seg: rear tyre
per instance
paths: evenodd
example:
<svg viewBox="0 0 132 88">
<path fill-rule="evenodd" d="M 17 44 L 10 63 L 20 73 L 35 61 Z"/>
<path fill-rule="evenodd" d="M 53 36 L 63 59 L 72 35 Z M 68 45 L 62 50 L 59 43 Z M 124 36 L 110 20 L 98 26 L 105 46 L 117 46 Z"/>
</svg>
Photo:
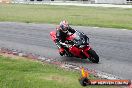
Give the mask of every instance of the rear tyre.
<svg viewBox="0 0 132 88">
<path fill-rule="evenodd" d="M 94 63 L 98 63 L 99 61 L 99 57 L 94 50 L 90 49 L 88 52 L 88 53 L 90 56 L 89 60 L 93 62 Z"/>
</svg>

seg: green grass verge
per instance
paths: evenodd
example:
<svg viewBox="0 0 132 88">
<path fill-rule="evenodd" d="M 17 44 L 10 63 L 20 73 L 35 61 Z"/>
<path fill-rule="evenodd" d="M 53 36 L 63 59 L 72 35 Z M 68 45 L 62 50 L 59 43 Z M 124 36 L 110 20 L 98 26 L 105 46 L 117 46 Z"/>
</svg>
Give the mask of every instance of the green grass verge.
<svg viewBox="0 0 132 88">
<path fill-rule="evenodd" d="M 32 5 L 14 4 L 1 4 L 0 7 L 0 21 L 10 21 L 32 23 L 49 23 L 58 24 L 62 19 L 66 19 L 73 25 L 90 26 L 108 27 L 115 28 L 121 28 L 132 29 L 132 9 L 114 8 L 93 7 L 88 7 L 70 6 L 61 6 L 43 5 Z"/>
<path fill-rule="evenodd" d="M 79 73 L 71 71 L 67 71 L 63 69 L 57 67 L 53 65 L 47 64 L 41 62 L 28 60 L 29 59 L 13 59 L 0 56 L 0 88 L 84 88 L 79 84 L 78 79 L 78 78 L 80 75 Z M 115 88 L 112 86 L 88 86 L 88 88 Z M 90 78 L 94 79 L 93 78 L 92 75 Z"/>
</svg>

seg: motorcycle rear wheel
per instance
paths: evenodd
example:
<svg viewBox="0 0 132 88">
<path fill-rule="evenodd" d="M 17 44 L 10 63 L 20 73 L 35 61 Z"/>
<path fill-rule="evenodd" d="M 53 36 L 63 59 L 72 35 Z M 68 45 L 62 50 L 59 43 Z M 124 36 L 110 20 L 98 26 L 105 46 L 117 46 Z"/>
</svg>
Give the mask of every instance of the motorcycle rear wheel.
<svg viewBox="0 0 132 88">
<path fill-rule="evenodd" d="M 93 62 L 94 63 L 98 63 L 99 61 L 99 57 L 95 51 L 91 49 L 87 51 L 89 52 L 88 53 L 90 56 L 89 60 Z"/>
</svg>

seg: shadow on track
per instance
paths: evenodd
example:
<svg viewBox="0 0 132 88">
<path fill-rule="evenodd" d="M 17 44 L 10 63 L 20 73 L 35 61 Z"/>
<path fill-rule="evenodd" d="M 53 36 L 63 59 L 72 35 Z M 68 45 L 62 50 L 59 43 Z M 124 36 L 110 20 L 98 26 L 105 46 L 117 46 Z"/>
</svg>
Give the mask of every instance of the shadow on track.
<svg viewBox="0 0 132 88">
<path fill-rule="evenodd" d="M 72 63 L 79 64 L 96 64 L 98 63 L 93 63 L 90 61 L 88 60 L 90 59 L 82 59 L 74 57 L 66 57 L 64 56 L 59 58 L 63 61 L 62 62 Z"/>
</svg>

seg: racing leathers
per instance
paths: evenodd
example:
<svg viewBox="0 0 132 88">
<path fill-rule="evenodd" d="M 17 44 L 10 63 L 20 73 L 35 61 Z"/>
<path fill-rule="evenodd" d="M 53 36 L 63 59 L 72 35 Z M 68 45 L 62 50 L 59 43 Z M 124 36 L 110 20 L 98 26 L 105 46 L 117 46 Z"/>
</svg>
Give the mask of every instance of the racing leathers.
<svg viewBox="0 0 132 88">
<path fill-rule="evenodd" d="M 66 40 L 67 35 L 68 37 L 68 33 L 75 33 L 75 30 L 70 27 L 68 27 L 68 29 L 66 33 L 64 32 L 58 27 L 56 30 L 56 41 L 55 41 L 57 46 L 59 49 L 60 55 L 64 55 L 65 51 L 64 52 L 65 47 L 64 49 L 63 45 L 60 44 L 61 41 L 63 44 Z"/>
</svg>

